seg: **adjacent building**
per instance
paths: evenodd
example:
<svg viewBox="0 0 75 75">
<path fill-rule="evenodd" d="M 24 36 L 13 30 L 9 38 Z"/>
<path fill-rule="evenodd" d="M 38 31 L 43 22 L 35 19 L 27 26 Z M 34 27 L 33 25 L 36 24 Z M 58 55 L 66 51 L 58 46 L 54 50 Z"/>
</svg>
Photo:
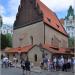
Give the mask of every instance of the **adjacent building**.
<svg viewBox="0 0 75 75">
<path fill-rule="evenodd" d="M 2 18 L 0 14 L 0 29 L 2 25 Z"/>
<path fill-rule="evenodd" d="M 65 18 L 64 23 L 65 30 L 66 30 L 70 37 L 75 37 L 75 17 L 74 10 L 71 5 L 68 10 L 67 15 Z"/>
<path fill-rule="evenodd" d="M 8 33 L 12 35 L 13 33 L 13 26 L 11 25 L 3 24 L 1 28 L 1 33 L 5 35 L 5 34 L 9 34 Z"/>
</svg>

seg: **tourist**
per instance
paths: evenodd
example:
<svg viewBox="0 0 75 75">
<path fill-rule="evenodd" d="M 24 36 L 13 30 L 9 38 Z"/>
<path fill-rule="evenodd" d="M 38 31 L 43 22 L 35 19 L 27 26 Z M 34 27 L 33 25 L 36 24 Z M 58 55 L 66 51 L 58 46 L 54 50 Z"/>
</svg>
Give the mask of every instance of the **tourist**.
<svg viewBox="0 0 75 75">
<path fill-rule="evenodd" d="M 30 75 L 30 62 L 28 58 L 28 56 L 25 62 L 25 65 L 26 75 Z"/>
<path fill-rule="evenodd" d="M 42 70 L 44 67 L 44 62 L 42 60 L 40 64 L 42 64 L 40 66 Z"/>
<path fill-rule="evenodd" d="M 53 65 L 52 60 L 48 59 L 48 71 L 52 71 L 53 67 Z"/>
<path fill-rule="evenodd" d="M 43 61 L 44 63 L 44 69 L 47 70 L 48 66 L 48 59 L 46 55 Z"/>
<path fill-rule="evenodd" d="M 17 60 L 18 60 L 14 55 L 13 60 L 13 62 L 16 69 L 17 66 Z"/>
<path fill-rule="evenodd" d="M 64 62 L 64 58 L 65 57 L 61 56 L 60 61 L 60 66 L 62 70 L 63 68 Z"/>
<path fill-rule="evenodd" d="M 21 67 L 23 71 L 23 75 L 24 75 L 25 67 L 25 60 L 23 59 L 21 59 Z"/>
<path fill-rule="evenodd" d="M 50 71 L 50 59 L 48 59 L 48 71 Z"/>
<path fill-rule="evenodd" d="M 72 62 L 71 58 L 68 58 L 67 63 L 67 69 L 70 71 L 71 70 Z"/>
<path fill-rule="evenodd" d="M 53 62 L 53 66 L 55 71 L 56 71 L 57 63 L 57 59 L 58 58 L 54 57 Z"/>
<path fill-rule="evenodd" d="M 4 65 L 6 69 L 8 66 L 8 58 L 5 56 L 2 61 L 3 65 L 2 68 Z"/>
<path fill-rule="evenodd" d="M 65 59 L 62 67 L 62 71 L 66 71 L 67 73 L 67 59 Z"/>
</svg>

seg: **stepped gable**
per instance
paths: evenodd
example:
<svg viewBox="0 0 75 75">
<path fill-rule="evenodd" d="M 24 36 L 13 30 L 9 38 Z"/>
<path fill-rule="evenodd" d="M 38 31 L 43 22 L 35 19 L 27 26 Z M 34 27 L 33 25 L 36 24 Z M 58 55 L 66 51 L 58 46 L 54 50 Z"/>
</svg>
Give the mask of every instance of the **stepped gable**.
<svg viewBox="0 0 75 75">
<path fill-rule="evenodd" d="M 42 17 L 40 13 L 38 12 L 39 10 L 40 9 L 36 8 L 36 0 L 21 0 L 18 10 L 18 12 L 16 16 L 16 19 L 14 23 L 14 29 L 16 29 L 30 25 L 34 23 L 42 21 Z"/>
<path fill-rule="evenodd" d="M 16 18 L 16 20 L 14 24 L 14 29 L 20 28 L 23 27 L 30 25 L 32 25 L 34 23 L 39 22 L 43 20 L 43 22 L 47 25 L 51 27 L 57 31 L 67 36 L 68 36 L 68 35 L 64 28 L 60 22 L 60 21 L 54 12 L 51 10 L 44 4 L 39 0 L 21 0 L 21 4 L 20 4 Z"/>
</svg>

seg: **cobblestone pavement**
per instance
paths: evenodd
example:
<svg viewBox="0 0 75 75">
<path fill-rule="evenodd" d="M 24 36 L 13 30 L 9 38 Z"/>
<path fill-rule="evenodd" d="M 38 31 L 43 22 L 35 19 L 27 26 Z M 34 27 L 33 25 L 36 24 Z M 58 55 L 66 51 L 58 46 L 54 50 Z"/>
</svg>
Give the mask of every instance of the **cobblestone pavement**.
<svg viewBox="0 0 75 75">
<path fill-rule="evenodd" d="M 8 69 L 4 68 L 2 69 L 1 70 L 1 74 L 0 75 L 24 75 L 22 73 L 22 69 L 20 68 L 6 68 Z M 31 72 L 31 74 L 29 75 L 74 75 L 74 73 L 72 72 L 50 72 L 41 70 L 43 71 L 39 72 Z"/>
</svg>

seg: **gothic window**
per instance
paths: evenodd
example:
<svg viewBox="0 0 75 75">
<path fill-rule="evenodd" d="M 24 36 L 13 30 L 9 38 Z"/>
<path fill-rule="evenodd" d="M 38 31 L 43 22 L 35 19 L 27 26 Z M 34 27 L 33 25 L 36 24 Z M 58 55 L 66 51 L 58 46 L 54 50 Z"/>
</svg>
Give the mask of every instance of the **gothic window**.
<svg viewBox="0 0 75 75">
<path fill-rule="evenodd" d="M 34 61 L 37 62 L 37 54 L 35 54 L 34 57 Z"/>
<path fill-rule="evenodd" d="M 53 44 L 53 37 L 51 40 L 51 44 Z"/>
<path fill-rule="evenodd" d="M 30 36 L 31 42 L 32 46 L 33 44 L 33 36 Z"/>
</svg>

